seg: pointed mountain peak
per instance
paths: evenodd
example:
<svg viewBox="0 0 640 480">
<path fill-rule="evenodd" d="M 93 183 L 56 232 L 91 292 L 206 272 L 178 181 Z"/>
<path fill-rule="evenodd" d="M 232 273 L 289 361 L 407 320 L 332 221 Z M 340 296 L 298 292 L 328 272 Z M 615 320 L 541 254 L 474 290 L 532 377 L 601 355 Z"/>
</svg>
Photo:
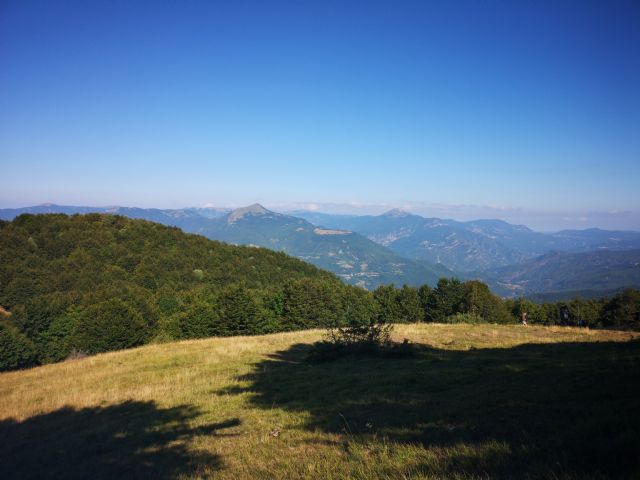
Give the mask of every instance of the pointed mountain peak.
<svg viewBox="0 0 640 480">
<path fill-rule="evenodd" d="M 398 208 L 394 208 L 382 214 L 381 216 L 390 217 L 407 217 L 412 215 L 410 213 Z"/>
<path fill-rule="evenodd" d="M 248 215 L 256 216 L 270 214 L 274 213 L 264 207 L 258 203 L 254 203 L 254 204 L 244 207 L 233 210 L 229 215 L 228 220 L 229 223 L 233 223 L 242 218 Z"/>
</svg>

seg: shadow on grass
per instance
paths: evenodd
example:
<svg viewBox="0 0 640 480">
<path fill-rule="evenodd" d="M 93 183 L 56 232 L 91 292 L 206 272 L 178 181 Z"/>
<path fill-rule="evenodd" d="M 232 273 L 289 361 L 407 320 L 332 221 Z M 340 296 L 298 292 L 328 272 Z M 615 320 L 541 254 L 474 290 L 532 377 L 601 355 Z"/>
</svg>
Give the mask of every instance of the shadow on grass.
<svg viewBox="0 0 640 480">
<path fill-rule="evenodd" d="M 80 479 L 135 478 L 147 478 L 151 479 L 174 478 L 180 474 L 193 474 L 196 468 L 204 465 L 213 469 L 221 468 L 220 460 L 216 455 L 198 454 L 189 451 L 186 443 L 190 438 L 200 435 L 225 435 L 219 431 L 235 426 L 241 423 L 236 419 L 197 428 L 190 427 L 188 422 L 199 416 L 198 409 L 186 406 L 163 409 L 151 402 L 130 401 L 116 405 L 78 409 L 66 408 L 31 417 L 21 422 L 7 420 L 0 422 L 0 478 L 76 478 Z"/>
<path fill-rule="evenodd" d="M 373 443 L 392 442 L 424 445 L 443 458 L 435 462 L 412 465 L 410 474 L 472 475 L 508 478 L 590 477 L 599 478 L 640 477 L 640 341 L 624 343 L 586 343 L 530 344 L 504 349 L 441 350 L 415 345 L 416 355 L 406 358 L 346 357 L 326 363 L 312 363 L 306 360 L 314 347 L 307 345 L 296 345 L 256 364 L 252 373 L 239 378 L 249 386 L 226 389 L 224 393 L 251 392 L 254 405 L 268 409 L 275 407 L 290 411 L 307 413 L 308 420 L 302 428 L 344 434 L 345 439 Z"/>
</svg>

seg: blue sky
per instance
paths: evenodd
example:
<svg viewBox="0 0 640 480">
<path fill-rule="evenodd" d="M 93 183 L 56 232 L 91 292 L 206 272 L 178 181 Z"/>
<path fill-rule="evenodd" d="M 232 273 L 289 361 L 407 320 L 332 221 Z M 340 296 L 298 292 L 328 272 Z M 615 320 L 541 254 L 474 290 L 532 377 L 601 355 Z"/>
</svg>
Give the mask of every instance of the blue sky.
<svg viewBox="0 0 640 480">
<path fill-rule="evenodd" d="M 179 207 L 191 205 L 242 205 L 256 201 L 284 209 L 311 203 L 322 210 L 375 212 L 394 206 L 456 218 L 495 217 L 543 229 L 595 226 L 640 229 L 640 8 L 638 1 L 515 2 L 507 1 L 433 2 L 305 2 L 179 1 L 153 2 L 42 2 L 5 0 L 0 6 L 0 208 L 45 203 Z"/>
</svg>

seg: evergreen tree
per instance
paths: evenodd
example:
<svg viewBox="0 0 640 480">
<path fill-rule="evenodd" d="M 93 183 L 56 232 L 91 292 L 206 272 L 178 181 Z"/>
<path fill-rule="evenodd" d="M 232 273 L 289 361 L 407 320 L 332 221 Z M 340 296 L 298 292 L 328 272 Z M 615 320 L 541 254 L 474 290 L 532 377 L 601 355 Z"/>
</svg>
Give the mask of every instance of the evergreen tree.
<svg viewBox="0 0 640 480">
<path fill-rule="evenodd" d="M 501 323 L 508 323 L 513 321 L 513 318 L 500 298 L 492 294 L 488 286 L 482 282 L 475 280 L 462 283 L 462 297 L 456 310 L 451 313 L 466 313 L 480 317 L 484 322 Z"/>
<path fill-rule="evenodd" d="M 420 303 L 422 311 L 422 317 L 421 321 L 427 321 L 428 317 L 427 316 L 427 312 L 429 308 L 429 300 L 432 290 L 430 286 L 426 284 L 419 287 L 418 292 L 420 300 Z"/>
<path fill-rule="evenodd" d="M 182 338 L 190 339 L 195 338 L 204 338 L 216 335 L 228 335 L 227 327 L 220 320 L 218 310 L 208 303 L 201 301 L 189 306 L 178 318 L 178 322 L 180 333 Z"/>
<path fill-rule="evenodd" d="M 407 323 L 414 323 L 424 321 L 424 314 L 418 289 L 405 285 L 400 289 L 398 291 L 396 297 L 398 316 L 401 321 Z"/>
<path fill-rule="evenodd" d="M 636 329 L 640 329 L 640 291 L 631 289 L 627 289 L 616 295 L 609 301 L 604 306 L 602 314 L 602 321 L 603 325 L 607 326 L 624 327 Z"/>
<path fill-rule="evenodd" d="M 90 354 L 133 347 L 142 344 L 148 336 L 148 331 L 143 318 L 139 312 L 120 299 L 115 298 L 91 306 L 85 309 L 80 316 L 76 329 L 75 340 L 80 350 Z"/>
<path fill-rule="evenodd" d="M 14 326 L 10 324 L 7 320 L 0 319 L 0 371 L 10 370 L 32 366 L 36 363 L 36 350 L 34 344 Z"/>
<path fill-rule="evenodd" d="M 337 326 L 346 325 L 352 322 L 359 322 L 365 324 L 370 324 L 377 321 L 378 317 L 378 305 L 371 293 L 361 288 L 349 286 L 345 288 L 342 297 L 342 315 L 336 323 Z"/>
<path fill-rule="evenodd" d="M 222 292 L 219 302 L 221 323 L 224 325 L 224 334 L 229 335 L 241 335 L 265 333 L 265 326 L 259 314 L 260 313 L 256 301 L 244 285 L 233 285 L 228 287 Z"/>
<path fill-rule="evenodd" d="M 458 313 L 462 313 L 463 309 L 462 305 L 465 294 L 463 285 L 457 278 L 441 278 L 438 283 L 435 289 L 433 289 L 429 297 L 426 315 L 427 319 L 432 322 L 443 322 L 449 316 Z"/>
<path fill-rule="evenodd" d="M 391 285 L 382 285 L 375 289 L 373 293 L 373 296 L 377 304 L 378 320 L 381 323 L 397 323 L 401 321 L 399 306 L 397 299 L 397 290 L 392 283 Z"/>
<path fill-rule="evenodd" d="M 76 310 L 72 310 L 58 317 L 51 323 L 49 327 L 39 338 L 41 361 L 45 363 L 55 362 L 63 360 L 69 356 L 72 351 L 76 346 L 74 341 L 76 329 L 82 313 Z"/>
</svg>

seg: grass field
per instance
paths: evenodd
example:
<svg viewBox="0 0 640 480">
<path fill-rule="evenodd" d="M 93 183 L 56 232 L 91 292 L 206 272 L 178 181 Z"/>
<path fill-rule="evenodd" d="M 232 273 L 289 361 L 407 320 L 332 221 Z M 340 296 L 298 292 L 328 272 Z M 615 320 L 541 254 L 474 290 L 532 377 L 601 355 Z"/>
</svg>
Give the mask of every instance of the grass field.
<svg viewBox="0 0 640 480">
<path fill-rule="evenodd" d="M 640 478 L 640 342 L 637 334 L 554 327 L 427 325 L 397 325 L 394 335 L 398 340 L 409 338 L 416 346 L 416 355 L 403 358 L 348 357 L 320 364 L 304 361 L 312 343 L 322 337 L 322 331 L 308 331 L 264 336 L 211 339 L 150 346 L 0 375 L 0 478 L 210 478 L 233 479 L 276 478 L 553 478 Z"/>
</svg>

